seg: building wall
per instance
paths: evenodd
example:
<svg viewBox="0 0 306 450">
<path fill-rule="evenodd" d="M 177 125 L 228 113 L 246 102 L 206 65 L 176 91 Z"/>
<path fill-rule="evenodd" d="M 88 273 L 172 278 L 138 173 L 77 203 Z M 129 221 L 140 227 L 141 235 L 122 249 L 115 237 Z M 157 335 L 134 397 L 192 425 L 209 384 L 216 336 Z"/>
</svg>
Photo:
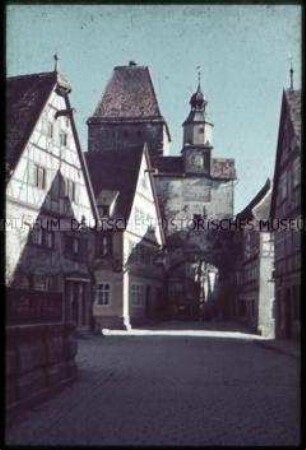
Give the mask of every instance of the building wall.
<svg viewBox="0 0 306 450">
<path fill-rule="evenodd" d="M 195 214 L 205 215 L 209 218 L 229 218 L 233 216 L 233 181 L 225 181 L 215 180 L 202 176 L 179 177 L 157 176 L 157 188 L 165 213 L 165 217 L 169 220 L 173 220 L 173 227 L 171 223 L 169 233 L 179 231 L 187 225 L 186 221 L 192 219 Z M 176 224 L 179 229 L 174 229 Z"/>
<path fill-rule="evenodd" d="M 67 108 L 64 98 L 52 92 L 45 108 L 38 121 L 26 147 L 7 186 L 6 195 L 6 216 L 8 220 L 17 221 L 16 226 L 6 234 L 6 265 L 7 283 L 11 281 L 26 246 L 35 221 L 41 217 L 43 207 L 47 218 L 55 218 L 66 217 L 68 213 L 80 223 L 83 215 L 90 223 L 94 218 L 81 166 L 77 152 L 70 121 L 64 117 L 60 117 L 55 120 L 54 115 L 57 110 Z M 61 195 L 60 186 L 62 176 L 75 182 L 77 201 L 65 201 Z M 35 186 L 31 185 L 31 173 L 34 163 L 45 169 L 46 185 L 44 189 L 40 189 Z M 61 131 L 67 134 L 67 146 L 60 146 L 59 135 Z M 48 138 L 46 126 L 47 121 L 53 124 L 53 136 Z M 60 248 L 55 247 L 60 253 Z M 57 259 L 61 257 L 57 254 Z"/>
<path fill-rule="evenodd" d="M 275 294 L 274 289 L 275 287 L 273 278 L 274 260 L 274 242 L 272 233 L 263 233 L 260 234 L 260 250 L 259 273 L 260 281 L 259 288 L 258 311 L 258 321 L 257 330 L 263 335 L 271 338 L 275 338 Z"/>
<path fill-rule="evenodd" d="M 160 121 L 143 122 L 138 120 L 125 122 L 123 121 L 102 121 L 97 118 L 90 118 L 88 125 L 88 150 L 93 152 L 114 151 L 123 151 L 128 146 L 138 146 L 147 143 L 150 154 L 154 155 L 158 154 L 162 154 L 164 148 L 164 154 L 168 153 L 169 142 L 164 123 Z"/>
<path fill-rule="evenodd" d="M 103 256 L 98 250 L 98 246 L 97 239 L 99 239 L 99 232 L 95 234 L 93 242 L 94 247 L 93 264 L 94 281 L 93 296 L 93 313 L 96 328 L 121 327 L 123 326 L 123 273 L 122 269 L 123 253 L 123 233 L 116 232 L 110 234 L 111 242 L 111 250 L 110 254 Z M 97 285 L 108 283 L 110 286 L 110 297 L 109 304 L 99 304 L 97 292 Z M 120 262 L 118 269 L 114 266 Z"/>
<path fill-rule="evenodd" d="M 134 202 L 132 207 L 124 243 L 125 255 L 125 262 L 128 272 L 128 281 L 129 313 L 132 324 L 145 319 L 151 318 L 156 315 L 161 307 L 159 289 L 162 289 L 164 280 L 164 274 L 161 267 L 156 266 L 155 261 L 155 257 L 159 252 L 163 243 L 157 207 L 153 193 L 151 179 L 147 170 L 147 163 L 144 154 L 140 168 L 140 172 L 137 184 Z M 139 296 L 139 302 L 135 297 Z M 135 290 L 139 292 L 135 295 Z"/>
<path fill-rule="evenodd" d="M 97 296 L 94 301 L 93 312 L 97 326 L 122 327 L 136 324 L 157 314 L 160 308 L 160 290 L 163 286 L 163 269 L 155 265 L 155 257 L 160 250 L 162 243 L 162 239 L 156 206 L 146 160 L 144 155 L 140 167 L 140 174 L 138 179 L 133 203 L 126 231 L 122 233 L 116 232 L 112 234 L 112 251 L 110 256 L 103 259 L 95 257 L 94 266 L 95 284 L 104 283 L 109 283 L 112 290 L 110 305 L 98 306 Z M 118 273 L 114 271 L 114 260 L 120 262 L 121 269 Z M 99 231 L 95 237 L 99 240 Z"/>
<path fill-rule="evenodd" d="M 298 335 L 300 328 L 300 319 L 299 315 L 300 303 L 301 257 L 301 233 L 297 231 L 289 230 L 275 232 L 275 284 L 277 309 L 276 313 L 277 327 L 277 337 L 289 337 Z M 294 219 L 301 217 L 301 171 L 300 144 L 294 144 L 295 140 L 294 131 L 291 122 L 287 114 L 283 124 L 283 133 L 281 143 L 281 154 L 279 171 L 278 176 L 278 182 L 275 187 L 276 193 L 276 199 L 275 218 L 281 219 L 286 218 Z"/>
<path fill-rule="evenodd" d="M 6 217 L 13 225 L 6 230 L 6 284 L 13 289 L 28 289 L 30 298 L 34 291 L 60 292 L 63 299 L 63 320 L 74 320 L 79 328 L 89 328 L 91 321 L 91 284 L 88 253 L 89 233 L 79 233 L 77 229 L 80 223 L 84 218 L 86 223 L 93 224 L 94 215 L 76 143 L 71 120 L 68 116 L 61 116 L 55 119 L 56 112 L 67 108 L 66 99 L 53 90 L 38 120 L 13 174 L 7 185 L 6 198 Z M 37 186 L 36 179 L 37 167 L 44 171 L 44 183 Z M 76 241 L 77 248 L 68 248 L 72 239 Z"/>
</svg>

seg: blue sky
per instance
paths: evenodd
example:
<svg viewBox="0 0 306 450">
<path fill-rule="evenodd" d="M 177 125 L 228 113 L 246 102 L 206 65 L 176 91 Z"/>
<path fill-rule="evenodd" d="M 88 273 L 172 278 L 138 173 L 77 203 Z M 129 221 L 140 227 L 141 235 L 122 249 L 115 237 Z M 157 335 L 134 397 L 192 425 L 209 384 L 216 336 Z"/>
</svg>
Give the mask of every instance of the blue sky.
<svg viewBox="0 0 306 450">
<path fill-rule="evenodd" d="M 76 119 L 83 150 L 87 147 L 87 130 L 86 119 L 92 114 L 115 65 L 127 65 L 131 59 L 150 68 L 161 111 L 168 123 L 172 137 L 171 154 L 177 154 L 181 151 L 182 131 L 181 125 L 189 111 L 189 99 L 197 83 L 196 66 L 202 65 L 202 88 L 208 100 L 208 112 L 214 124 L 214 156 L 235 158 L 238 178 L 235 194 L 235 212 L 241 210 L 263 185 L 267 177 L 273 175 L 282 92 L 289 84 L 289 55 L 294 59 L 294 87 L 300 87 L 301 71 L 301 8 L 297 5 L 257 6 L 219 5 L 11 5 L 7 8 L 7 76 L 54 70 L 53 56 L 56 51 L 60 58 L 60 70 L 70 79 L 73 89 L 70 99 L 77 110 Z"/>
</svg>

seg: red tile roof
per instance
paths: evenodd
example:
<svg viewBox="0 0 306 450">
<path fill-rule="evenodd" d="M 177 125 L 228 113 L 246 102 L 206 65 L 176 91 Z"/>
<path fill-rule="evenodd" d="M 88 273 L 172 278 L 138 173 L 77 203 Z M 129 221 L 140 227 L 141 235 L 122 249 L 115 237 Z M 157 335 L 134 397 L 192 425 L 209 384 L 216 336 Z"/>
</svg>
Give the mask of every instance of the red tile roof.
<svg viewBox="0 0 306 450">
<path fill-rule="evenodd" d="M 44 73 L 11 77 L 7 79 L 6 100 L 6 162 L 10 170 L 13 171 L 26 143 L 30 136 L 41 112 L 57 80 L 55 71 L 48 73 Z"/>
<path fill-rule="evenodd" d="M 148 67 L 133 65 L 131 66 L 119 66 L 114 68 L 113 74 L 95 111 L 93 116 L 105 119 L 115 118 L 116 119 L 163 119 L 160 111 L 152 82 Z"/>
</svg>

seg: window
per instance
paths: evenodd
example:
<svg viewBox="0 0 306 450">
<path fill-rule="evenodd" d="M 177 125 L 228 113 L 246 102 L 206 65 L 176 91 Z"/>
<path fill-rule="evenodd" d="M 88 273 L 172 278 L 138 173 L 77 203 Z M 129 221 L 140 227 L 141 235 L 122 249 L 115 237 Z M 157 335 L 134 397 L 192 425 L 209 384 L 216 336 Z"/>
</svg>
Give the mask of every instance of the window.
<svg viewBox="0 0 306 450">
<path fill-rule="evenodd" d="M 299 185 L 300 183 L 300 163 L 299 159 L 295 159 L 293 163 L 292 172 L 292 180 L 293 188 Z"/>
<path fill-rule="evenodd" d="M 96 301 L 98 305 L 101 305 L 106 306 L 110 304 L 111 300 L 111 290 L 110 283 L 100 283 L 102 284 L 97 284 L 96 289 Z"/>
<path fill-rule="evenodd" d="M 79 256 L 81 253 L 81 242 L 79 238 L 74 236 L 66 236 L 65 239 L 65 250 L 69 257 L 70 255 L 74 256 Z"/>
<path fill-rule="evenodd" d="M 199 130 L 199 134 L 204 134 L 204 127 L 200 127 Z"/>
<path fill-rule="evenodd" d="M 31 237 L 32 239 L 32 243 L 36 245 L 42 245 L 43 241 L 43 237 L 42 228 L 38 227 L 34 227 L 32 231 Z"/>
<path fill-rule="evenodd" d="M 33 286 L 34 290 L 45 291 L 48 289 L 48 277 L 45 275 L 33 275 Z"/>
<path fill-rule="evenodd" d="M 102 217 L 109 217 L 110 210 L 110 206 L 105 204 L 98 206 L 98 209 L 101 216 Z"/>
<path fill-rule="evenodd" d="M 143 304 L 144 296 L 144 286 L 140 284 L 132 284 L 131 287 L 131 301 L 132 305 L 136 306 L 140 306 Z"/>
<path fill-rule="evenodd" d="M 141 184 L 144 189 L 148 188 L 147 187 L 147 180 L 146 176 L 147 178 L 147 173 L 145 172 L 142 177 Z"/>
<path fill-rule="evenodd" d="M 48 248 L 53 248 L 54 246 L 54 232 L 49 230 L 43 230 L 43 245 L 47 247 Z"/>
<path fill-rule="evenodd" d="M 72 250 L 74 254 L 79 254 L 80 247 L 79 240 L 77 238 L 73 238 L 72 243 Z"/>
<path fill-rule="evenodd" d="M 46 187 L 46 169 L 36 164 L 31 163 L 29 167 L 29 184 L 40 189 L 45 189 Z"/>
<path fill-rule="evenodd" d="M 60 143 L 60 145 L 66 147 L 67 145 L 68 140 L 68 136 L 66 132 L 62 131 L 61 131 L 59 135 Z"/>
<path fill-rule="evenodd" d="M 74 202 L 76 199 L 76 186 L 75 182 L 69 179 L 66 179 L 65 182 L 65 196 L 69 197 L 70 200 Z"/>
<path fill-rule="evenodd" d="M 98 252 L 98 256 L 106 257 L 112 253 L 112 236 L 108 234 L 103 234 L 105 235 L 101 235 L 97 238 L 99 239 Z"/>
<path fill-rule="evenodd" d="M 54 137 L 53 136 L 53 124 L 50 122 L 48 122 L 47 125 L 47 136 L 50 138 Z"/>
<path fill-rule="evenodd" d="M 54 231 L 44 229 L 40 227 L 34 227 L 32 231 L 31 239 L 33 244 L 40 246 L 45 247 L 50 249 L 54 247 L 54 240 L 55 242 L 54 235 Z"/>
</svg>

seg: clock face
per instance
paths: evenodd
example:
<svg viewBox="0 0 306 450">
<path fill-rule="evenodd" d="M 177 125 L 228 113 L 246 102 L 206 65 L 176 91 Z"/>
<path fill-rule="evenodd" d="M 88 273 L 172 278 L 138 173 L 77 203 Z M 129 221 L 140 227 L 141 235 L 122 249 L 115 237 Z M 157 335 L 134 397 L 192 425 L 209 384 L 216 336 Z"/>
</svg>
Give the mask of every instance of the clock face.
<svg viewBox="0 0 306 450">
<path fill-rule="evenodd" d="M 202 168 L 203 166 L 203 156 L 198 154 L 194 155 L 192 155 L 190 159 L 192 165 L 197 168 Z"/>
</svg>

